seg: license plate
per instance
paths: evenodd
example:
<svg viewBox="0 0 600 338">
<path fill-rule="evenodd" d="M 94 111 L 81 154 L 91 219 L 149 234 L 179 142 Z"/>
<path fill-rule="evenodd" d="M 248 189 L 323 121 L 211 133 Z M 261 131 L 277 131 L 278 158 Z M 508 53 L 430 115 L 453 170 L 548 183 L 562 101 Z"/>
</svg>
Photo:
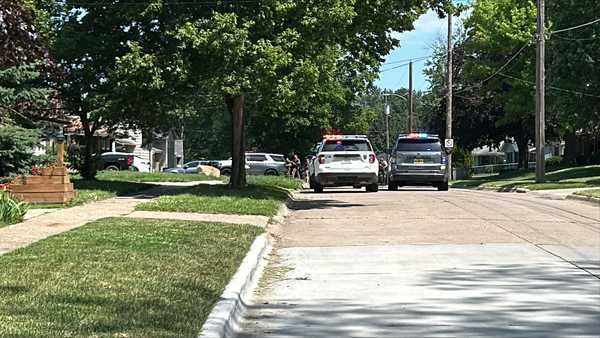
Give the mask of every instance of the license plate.
<svg viewBox="0 0 600 338">
<path fill-rule="evenodd" d="M 350 164 L 353 162 L 349 161 L 345 161 L 347 160 L 343 161 L 342 160 L 342 164 Z"/>
<path fill-rule="evenodd" d="M 415 159 L 414 162 L 414 164 L 424 164 L 424 160 L 422 159 Z"/>
</svg>

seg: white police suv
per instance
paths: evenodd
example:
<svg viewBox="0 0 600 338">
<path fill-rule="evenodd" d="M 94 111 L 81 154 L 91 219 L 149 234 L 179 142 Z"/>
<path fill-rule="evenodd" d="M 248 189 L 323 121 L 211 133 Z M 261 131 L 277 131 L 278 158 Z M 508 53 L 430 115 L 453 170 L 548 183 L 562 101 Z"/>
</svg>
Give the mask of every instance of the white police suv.
<svg viewBox="0 0 600 338">
<path fill-rule="evenodd" d="M 378 161 L 371 145 L 367 137 L 363 135 L 325 135 L 321 143 L 318 144 L 315 150 L 315 155 L 312 159 L 309 166 L 309 180 L 310 186 L 316 193 L 321 193 L 325 187 L 352 186 L 356 188 L 366 187 L 367 192 L 378 192 L 378 174 L 379 166 Z"/>
</svg>

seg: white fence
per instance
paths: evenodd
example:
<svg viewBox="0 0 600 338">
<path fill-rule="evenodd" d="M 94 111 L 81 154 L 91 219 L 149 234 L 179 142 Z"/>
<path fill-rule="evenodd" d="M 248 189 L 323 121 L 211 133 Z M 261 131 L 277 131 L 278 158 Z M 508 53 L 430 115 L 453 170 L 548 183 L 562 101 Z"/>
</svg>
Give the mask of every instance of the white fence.
<svg viewBox="0 0 600 338">
<path fill-rule="evenodd" d="M 471 175 L 477 175 L 496 174 L 504 171 L 517 170 L 519 165 L 518 163 L 510 163 L 506 164 L 499 164 L 489 165 L 475 166 L 470 169 Z M 530 169 L 535 167 L 535 162 L 529 162 L 528 165 Z"/>
</svg>

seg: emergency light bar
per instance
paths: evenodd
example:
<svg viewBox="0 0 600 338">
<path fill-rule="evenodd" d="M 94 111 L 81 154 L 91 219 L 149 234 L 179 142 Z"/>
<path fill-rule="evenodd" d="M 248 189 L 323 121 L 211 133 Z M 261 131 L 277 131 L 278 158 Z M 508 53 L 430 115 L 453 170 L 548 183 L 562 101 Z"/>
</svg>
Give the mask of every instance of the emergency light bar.
<svg viewBox="0 0 600 338">
<path fill-rule="evenodd" d="M 399 138 L 409 138 L 413 139 L 422 138 L 436 138 L 439 136 L 437 135 L 425 133 L 411 133 L 409 134 L 401 134 L 400 133 Z"/>
<path fill-rule="evenodd" d="M 368 137 L 365 135 L 325 135 L 322 137 L 326 140 L 340 140 L 359 139 L 365 139 Z"/>
</svg>

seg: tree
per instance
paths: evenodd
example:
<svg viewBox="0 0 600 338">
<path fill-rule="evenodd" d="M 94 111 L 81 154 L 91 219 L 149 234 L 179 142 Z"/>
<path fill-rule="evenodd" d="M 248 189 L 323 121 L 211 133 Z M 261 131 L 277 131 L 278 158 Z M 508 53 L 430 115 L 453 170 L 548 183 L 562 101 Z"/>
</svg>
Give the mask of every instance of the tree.
<svg viewBox="0 0 600 338">
<path fill-rule="evenodd" d="M 9 119 L 17 119 L 28 123 L 29 118 L 44 115 L 42 109 L 46 107 L 52 94 L 51 90 L 41 83 L 42 72 L 47 72 L 51 70 L 51 65 L 47 64 L 43 35 L 39 33 L 36 24 L 40 22 L 34 15 L 33 9 L 16 1 L 6 0 L 0 0 L 0 40 L 2 44 L 0 51 L 0 123 L 8 123 Z"/>
<path fill-rule="evenodd" d="M 551 129 L 566 140 L 564 161 L 569 164 L 577 162 L 577 147 L 576 131 L 600 135 L 600 70 L 597 63 L 600 58 L 600 25 L 595 24 L 564 32 L 549 35 L 547 43 L 547 82 L 549 114 L 546 115 Z M 547 10 L 549 30 L 556 30 L 573 26 L 594 20 L 600 12 L 600 2 L 592 0 L 572 1 L 561 0 L 547 2 Z"/>
<path fill-rule="evenodd" d="M 0 177 L 5 177 L 23 173 L 36 162 L 31 149 L 39 145 L 41 133 L 36 127 L 35 120 L 45 117 L 52 117 L 54 111 L 48 108 L 52 102 L 53 92 L 42 84 L 41 77 L 47 77 L 52 70 L 52 65 L 47 58 L 45 46 L 45 33 L 37 29 L 44 26 L 43 21 L 34 14 L 42 13 L 30 4 L 7 0 L 0 0 L 0 42 L 2 46 L 0 50 Z"/>
<path fill-rule="evenodd" d="M 244 164 L 244 107 L 248 97 L 255 95 L 254 101 L 261 101 L 261 107 L 276 107 L 268 110 L 278 115 L 295 114 L 285 122 L 300 125 L 308 133 L 315 133 L 314 122 L 322 122 L 338 108 L 348 110 L 351 95 L 362 91 L 372 82 L 384 56 L 399 43 L 389 33 L 394 30 L 403 31 L 411 27 L 414 20 L 436 1 L 420 1 L 409 3 L 397 1 L 353 2 L 331 0 L 301 3 L 290 1 L 264 1 L 259 4 L 231 3 L 216 5 L 208 10 L 185 9 L 185 15 L 181 15 L 176 36 L 183 62 L 190 70 L 190 78 L 205 83 L 201 87 L 215 88 L 216 93 L 224 96 L 232 121 L 232 155 L 233 159 L 232 186 L 239 187 L 245 185 Z M 162 4 L 160 11 L 174 12 L 167 4 Z M 329 125 L 346 124 L 343 118 L 339 118 Z M 340 79 L 352 79 L 351 84 L 340 85 Z"/>
</svg>

